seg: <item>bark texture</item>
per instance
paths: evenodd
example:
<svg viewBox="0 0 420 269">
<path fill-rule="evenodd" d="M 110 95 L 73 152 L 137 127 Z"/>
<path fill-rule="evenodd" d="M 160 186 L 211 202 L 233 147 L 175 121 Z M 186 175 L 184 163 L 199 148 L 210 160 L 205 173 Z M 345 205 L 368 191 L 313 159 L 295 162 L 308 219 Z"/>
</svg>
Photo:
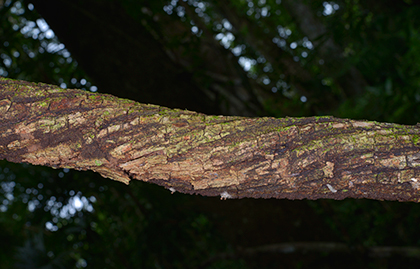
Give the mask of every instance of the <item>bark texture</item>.
<svg viewBox="0 0 420 269">
<path fill-rule="evenodd" d="M 173 192 L 193 193 L 210 196 L 219 196 L 223 199 L 248 197 L 263 198 L 313 199 L 324 198 L 343 199 L 349 197 L 420 202 L 420 161 L 419 126 L 406 126 L 395 124 L 324 117 L 298 118 L 255 118 L 211 116 L 184 110 L 170 109 L 154 105 L 144 104 L 103 94 L 96 94 L 79 90 L 64 90 L 54 86 L 0 78 L 0 158 L 13 162 L 23 162 L 54 167 L 96 171 L 105 177 L 127 183 L 134 179 L 160 184 Z"/>
</svg>

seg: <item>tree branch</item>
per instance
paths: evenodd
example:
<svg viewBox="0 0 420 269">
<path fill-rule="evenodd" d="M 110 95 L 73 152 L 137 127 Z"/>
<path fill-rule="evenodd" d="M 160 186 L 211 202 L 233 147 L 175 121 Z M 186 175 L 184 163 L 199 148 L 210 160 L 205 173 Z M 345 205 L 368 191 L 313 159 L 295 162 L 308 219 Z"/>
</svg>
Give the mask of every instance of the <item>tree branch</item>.
<svg viewBox="0 0 420 269">
<path fill-rule="evenodd" d="M 325 65 L 320 65 L 324 72 L 324 75 L 333 77 L 337 83 L 343 90 L 344 93 L 348 96 L 360 95 L 365 87 L 368 85 L 363 76 L 356 67 L 351 65 L 346 68 L 344 68 L 348 61 L 345 59 L 343 49 L 338 46 L 330 36 L 326 35 L 327 31 L 326 26 L 316 17 L 308 6 L 302 0 L 286 0 L 282 3 L 290 14 L 299 25 L 301 31 L 313 42 L 315 47 L 319 52 L 319 56 L 325 60 Z M 344 74 L 338 74 L 339 69 L 341 73 L 343 69 L 347 69 Z"/>
<path fill-rule="evenodd" d="M 211 116 L 184 110 L 170 109 L 154 105 L 142 104 L 104 94 L 97 94 L 79 90 L 65 90 L 54 86 L 0 78 L 0 158 L 13 162 L 22 162 L 53 167 L 95 171 L 106 177 L 128 184 L 132 178 L 164 186 L 172 191 L 210 196 L 219 196 L 223 199 L 248 197 L 259 198 L 317 199 L 322 198 L 343 199 L 348 197 L 408 201 L 420 201 L 420 176 L 419 127 L 327 117 L 295 118 L 255 118 Z"/>
</svg>

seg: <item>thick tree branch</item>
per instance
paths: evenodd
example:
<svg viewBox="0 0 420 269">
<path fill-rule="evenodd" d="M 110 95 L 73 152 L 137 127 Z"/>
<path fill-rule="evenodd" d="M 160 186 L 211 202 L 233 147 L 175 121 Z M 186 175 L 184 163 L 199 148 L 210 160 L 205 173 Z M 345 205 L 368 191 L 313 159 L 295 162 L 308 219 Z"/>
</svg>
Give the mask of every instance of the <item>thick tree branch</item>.
<svg viewBox="0 0 420 269">
<path fill-rule="evenodd" d="M 420 248 L 408 246 L 404 247 L 398 246 L 372 246 L 368 247 L 364 246 L 349 246 L 343 243 L 329 242 L 293 242 L 289 243 L 283 243 L 266 245 L 246 248 L 238 248 L 236 253 L 221 253 L 214 256 L 202 265 L 206 265 L 216 260 L 221 260 L 229 258 L 245 257 L 249 256 L 258 255 L 263 253 L 288 254 L 305 253 L 305 254 L 317 252 L 322 253 L 343 253 L 362 254 L 371 257 L 379 258 L 390 257 L 394 255 L 397 255 L 409 258 L 419 259 L 420 255 Z"/>
<path fill-rule="evenodd" d="M 324 24 L 321 23 L 318 18 L 316 18 L 310 8 L 302 0 L 286 0 L 282 3 L 290 14 L 298 24 L 302 32 L 313 42 L 316 49 L 319 53 L 319 56 L 325 60 L 325 64 L 319 66 L 323 69 L 325 76 L 332 76 L 336 81 L 339 86 L 343 89 L 344 93 L 348 96 L 360 95 L 365 87 L 368 86 L 363 76 L 355 66 L 349 66 L 344 74 L 337 74 L 337 70 L 343 70 L 344 66 L 347 62 L 344 56 L 343 49 L 338 46 L 331 37 L 326 36 L 327 30 Z"/>
<path fill-rule="evenodd" d="M 140 103 L 103 94 L 96 94 L 79 90 L 64 90 L 52 85 L 30 83 L 0 78 L 0 158 L 13 162 L 25 162 L 37 165 L 95 171 L 106 177 L 128 184 L 131 178 L 158 184 L 175 191 L 227 198 L 260 197 L 266 198 L 313 199 L 324 198 L 343 199 L 348 197 L 408 201 L 420 201 L 420 176 L 419 127 L 327 117 L 295 118 L 255 118 L 212 116 Z"/>
</svg>

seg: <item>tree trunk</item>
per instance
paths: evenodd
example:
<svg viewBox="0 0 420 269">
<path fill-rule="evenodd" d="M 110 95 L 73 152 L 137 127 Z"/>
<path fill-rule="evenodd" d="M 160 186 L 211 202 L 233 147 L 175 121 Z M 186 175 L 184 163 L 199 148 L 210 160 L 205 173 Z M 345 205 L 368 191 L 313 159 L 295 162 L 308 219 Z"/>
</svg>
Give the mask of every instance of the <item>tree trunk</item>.
<svg viewBox="0 0 420 269">
<path fill-rule="evenodd" d="M 200 38 L 201 43 L 193 42 L 195 37 L 191 32 L 191 25 L 153 13 L 149 7 L 150 1 L 141 2 L 137 1 L 126 5 L 120 1 L 82 1 L 76 4 L 73 0 L 35 1 L 33 3 L 37 11 L 42 15 L 79 63 L 102 91 L 114 94 L 124 94 L 123 98 L 128 98 L 143 102 L 149 102 L 171 107 L 186 108 L 206 113 L 227 113 L 234 115 L 254 116 L 262 113 L 262 104 L 256 96 L 255 92 L 259 93 L 264 90 L 256 85 L 250 86 L 251 82 L 233 54 L 222 47 L 214 38 L 212 33 L 205 32 Z M 185 44 L 173 47 L 174 40 Z M 229 100 L 228 105 L 219 100 Z M 121 91 L 121 80 L 123 84 L 124 91 Z M 173 40 L 164 40 L 163 37 L 168 38 Z"/>
<path fill-rule="evenodd" d="M 132 178 L 164 186 L 173 192 L 218 196 L 223 199 L 248 197 L 259 198 L 317 199 L 322 198 L 343 199 L 349 197 L 420 202 L 420 163 L 419 126 L 406 126 L 395 124 L 324 117 L 298 118 L 255 118 L 211 116 L 184 110 L 170 109 L 154 105 L 140 103 L 103 94 L 96 94 L 79 90 L 64 90 L 54 86 L 0 78 L 0 158 L 13 162 L 23 162 L 54 167 L 96 171 L 103 176 L 128 184 Z"/>
<path fill-rule="evenodd" d="M 329 76 L 333 78 L 337 84 L 342 90 L 345 95 L 349 97 L 362 94 L 366 86 L 368 86 L 363 76 L 355 66 L 350 65 L 348 60 L 344 56 L 344 51 L 334 41 L 332 37 L 327 35 L 328 32 L 326 26 L 319 21 L 308 6 L 302 0 L 286 0 L 282 3 L 287 10 L 298 24 L 301 31 L 313 42 L 319 57 L 325 60 L 325 64 L 318 66 L 323 70 L 323 74 L 328 77 Z M 347 69 L 343 67 L 347 65 Z M 342 73 L 344 69 L 346 72 Z"/>
</svg>

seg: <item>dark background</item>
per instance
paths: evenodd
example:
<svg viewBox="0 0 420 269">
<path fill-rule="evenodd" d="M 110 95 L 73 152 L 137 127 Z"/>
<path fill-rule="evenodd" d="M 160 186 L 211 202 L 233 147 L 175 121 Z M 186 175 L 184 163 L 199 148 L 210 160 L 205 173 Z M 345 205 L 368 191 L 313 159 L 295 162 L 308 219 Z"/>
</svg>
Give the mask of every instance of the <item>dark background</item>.
<svg viewBox="0 0 420 269">
<path fill-rule="evenodd" d="M 0 76 L 59 85 L 64 88 L 78 88 L 106 93 L 143 102 L 213 114 L 280 117 L 324 115 L 410 124 L 416 124 L 420 117 L 420 3 L 416 1 L 362 1 L 246 0 L 214 1 L 54 0 L 22 1 L 0 0 Z M 71 268 L 76 267 L 113 268 L 408 268 L 417 266 L 420 257 L 419 204 L 363 200 L 334 200 L 302 201 L 249 199 L 221 201 L 217 198 L 172 194 L 163 188 L 142 182 L 133 182 L 128 186 L 102 178 L 94 173 L 52 169 L 0 161 L 0 268 Z"/>
</svg>

